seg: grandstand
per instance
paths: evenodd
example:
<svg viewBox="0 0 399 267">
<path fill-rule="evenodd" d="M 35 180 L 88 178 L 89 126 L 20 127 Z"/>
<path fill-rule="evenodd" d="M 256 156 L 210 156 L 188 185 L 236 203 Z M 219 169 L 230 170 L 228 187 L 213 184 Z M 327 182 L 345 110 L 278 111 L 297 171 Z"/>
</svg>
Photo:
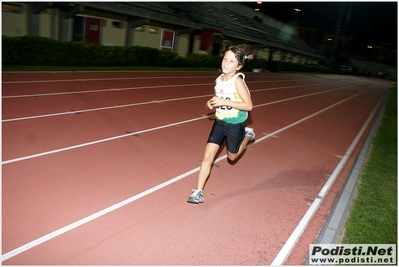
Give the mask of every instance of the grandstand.
<svg viewBox="0 0 399 267">
<path fill-rule="evenodd" d="M 61 2 L 13 2 L 2 3 L 3 21 L 2 27 L 3 35 L 14 36 L 19 35 L 42 36 L 58 40 L 92 42 L 105 45 L 113 45 L 126 46 L 137 45 L 168 49 L 182 55 L 193 53 L 207 53 L 217 54 L 221 52 L 221 47 L 229 43 L 240 46 L 248 53 L 254 53 L 260 58 L 269 58 L 275 60 L 284 60 L 297 63 L 317 64 L 325 59 L 321 53 L 306 45 L 298 36 L 295 29 L 271 18 L 237 2 L 86 2 Z M 98 30 L 98 36 L 87 38 L 88 32 Z M 97 26 L 88 27 L 88 23 L 98 23 Z"/>
</svg>

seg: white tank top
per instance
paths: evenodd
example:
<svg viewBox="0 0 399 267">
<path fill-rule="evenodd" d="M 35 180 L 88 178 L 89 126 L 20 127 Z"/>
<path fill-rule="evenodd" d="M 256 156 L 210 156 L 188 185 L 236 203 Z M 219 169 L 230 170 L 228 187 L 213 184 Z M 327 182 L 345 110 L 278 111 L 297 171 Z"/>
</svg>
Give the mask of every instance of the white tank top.
<svg viewBox="0 0 399 267">
<path fill-rule="evenodd" d="M 235 79 L 239 76 L 241 76 L 244 82 L 244 84 L 249 94 L 250 94 L 249 90 L 245 82 L 245 75 L 242 73 L 238 73 L 230 79 L 226 81 L 222 81 L 221 77 L 225 76 L 222 74 L 217 78 L 215 88 L 214 87 L 216 96 L 231 100 L 237 102 L 243 102 L 239 95 L 236 89 L 235 84 Z M 247 111 L 241 111 L 234 108 L 225 106 L 221 106 L 216 108 L 216 112 L 215 114 L 218 119 L 223 120 L 230 123 L 237 123 L 244 122 L 248 117 Z"/>
</svg>

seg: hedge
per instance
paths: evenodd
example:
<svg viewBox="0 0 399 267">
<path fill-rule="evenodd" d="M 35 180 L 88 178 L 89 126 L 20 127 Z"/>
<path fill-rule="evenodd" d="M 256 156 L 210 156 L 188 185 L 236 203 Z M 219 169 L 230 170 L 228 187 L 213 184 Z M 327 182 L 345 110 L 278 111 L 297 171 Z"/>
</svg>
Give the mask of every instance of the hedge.
<svg viewBox="0 0 399 267">
<path fill-rule="evenodd" d="M 155 48 L 136 46 L 107 46 L 71 41 L 62 41 L 41 37 L 24 36 L 20 37 L 10 37 L 2 35 L 2 65 L 61 66 L 94 66 L 98 67 L 107 66 L 149 66 L 172 67 L 196 67 L 220 69 L 222 57 L 217 56 L 194 54 L 190 54 L 183 57 L 174 52 L 168 51 L 163 51 Z M 275 72 L 280 71 L 298 71 L 329 72 L 329 69 L 290 63 L 269 61 L 261 59 L 246 63 L 242 71 L 251 71 L 255 68 L 258 68 Z"/>
</svg>

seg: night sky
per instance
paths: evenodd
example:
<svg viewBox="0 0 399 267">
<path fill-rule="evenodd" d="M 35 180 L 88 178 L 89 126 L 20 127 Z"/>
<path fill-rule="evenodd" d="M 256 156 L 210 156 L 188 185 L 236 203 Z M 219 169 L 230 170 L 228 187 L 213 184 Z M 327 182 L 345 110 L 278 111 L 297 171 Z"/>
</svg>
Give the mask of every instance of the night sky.
<svg viewBox="0 0 399 267">
<path fill-rule="evenodd" d="M 252 8 L 259 7 L 261 12 L 269 16 L 282 22 L 291 24 L 296 23 L 300 25 L 311 24 L 322 28 L 324 33 L 334 33 L 336 29 L 341 7 L 344 6 L 344 11 L 340 31 L 347 34 L 355 37 L 354 46 L 374 45 L 380 42 L 386 42 L 391 43 L 393 48 L 397 48 L 397 2 L 384 2 L 380 1 L 368 2 L 292 2 L 285 1 L 275 2 L 263 2 L 260 5 L 255 2 L 246 2 L 244 3 Z M 296 17 L 294 7 L 301 10 Z"/>
</svg>

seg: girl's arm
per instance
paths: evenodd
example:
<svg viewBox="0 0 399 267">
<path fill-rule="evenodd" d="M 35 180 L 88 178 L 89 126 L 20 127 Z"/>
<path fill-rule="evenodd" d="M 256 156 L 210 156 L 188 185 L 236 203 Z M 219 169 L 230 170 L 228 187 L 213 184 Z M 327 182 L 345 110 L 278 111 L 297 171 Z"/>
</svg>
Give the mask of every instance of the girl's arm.
<svg viewBox="0 0 399 267">
<path fill-rule="evenodd" d="M 210 99 L 206 102 L 207 107 L 211 110 L 215 107 L 217 106 L 214 106 L 213 102 L 213 98 L 212 98 Z M 215 83 L 216 85 L 217 81 L 218 78 L 215 79 Z"/>
</svg>

